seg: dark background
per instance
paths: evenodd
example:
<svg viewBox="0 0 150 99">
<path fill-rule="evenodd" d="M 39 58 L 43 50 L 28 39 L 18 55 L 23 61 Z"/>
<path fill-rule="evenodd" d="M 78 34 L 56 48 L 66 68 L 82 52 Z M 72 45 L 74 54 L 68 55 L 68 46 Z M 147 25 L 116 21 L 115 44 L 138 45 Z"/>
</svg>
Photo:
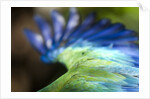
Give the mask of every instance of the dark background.
<svg viewBox="0 0 150 99">
<path fill-rule="evenodd" d="M 23 35 L 23 30 L 24 28 L 28 28 L 35 31 L 39 33 L 37 26 L 34 22 L 33 17 L 35 14 L 39 14 L 43 17 L 50 22 L 49 13 L 50 9 L 52 8 L 35 8 L 25 7 L 27 8 L 19 7 L 12 7 L 11 10 L 11 91 L 16 92 L 23 92 L 36 91 L 44 87 L 52 82 L 67 71 L 62 64 L 57 63 L 55 64 L 45 64 L 40 61 L 40 55 L 31 47 L 24 34 Z M 137 32 L 137 36 L 138 35 L 139 27 L 139 12 L 138 8 L 128 8 L 130 7 L 124 8 L 117 8 L 119 7 L 111 8 L 107 8 L 103 7 L 105 8 L 78 8 L 82 18 L 83 19 L 87 14 L 88 13 L 93 11 L 97 13 L 97 20 L 101 19 L 102 18 L 107 18 L 111 19 L 113 23 L 118 22 L 125 24 L 125 26 L 129 29 L 131 29 Z M 68 12 L 68 8 L 55 8 L 61 11 L 65 18 L 67 21 Z"/>
<path fill-rule="evenodd" d="M 38 32 L 39 31 L 36 25 L 33 20 L 33 8 L 12 8 L 11 11 L 12 11 L 11 16 L 11 24 L 12 28 L 11 33 L 12 31 L 11 40 L 11 91 L 36 91 L 44 87 L 49 84 L 61 75 L 66 72 L 66 69 L 60 64 L 52 64 L 50 65 L 42 63 L 39 58 L 40 56 L 30 45 L 25 36 L 23 33 L 23 30 L 26 26 L 26 28 L 30 28 Z"/>
</svg>

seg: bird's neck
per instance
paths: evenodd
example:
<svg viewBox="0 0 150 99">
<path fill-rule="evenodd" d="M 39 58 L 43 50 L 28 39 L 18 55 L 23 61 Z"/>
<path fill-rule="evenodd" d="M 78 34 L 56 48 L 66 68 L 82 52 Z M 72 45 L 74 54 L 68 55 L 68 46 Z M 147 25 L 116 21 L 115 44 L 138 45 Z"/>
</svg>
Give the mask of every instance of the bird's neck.
<svg viewBox="0 0 150 99">
<path fill-rule="evenodd" d="M 85 55 L 84 55 L 81 57 L 82 52 L 86 52 L 87 48 L 74 48 L 70 47 L 66 49 L 59 55 L 58 54 L 57 61 L 65 65 L 68 70 L 75 66 L 76 66 L 77 63 L 84 58 Z"/>
<path fill-rule="evenodd" d="M 74 74 L 75 76 L 76 72 L 69 71 L 67 72 L 56 80 L 52 83 L 38 91 L 39 92 L 59 92 L 63 89 L 64 85 L 68 82 L 69 79 L 73 77 Z"/>
</svg>

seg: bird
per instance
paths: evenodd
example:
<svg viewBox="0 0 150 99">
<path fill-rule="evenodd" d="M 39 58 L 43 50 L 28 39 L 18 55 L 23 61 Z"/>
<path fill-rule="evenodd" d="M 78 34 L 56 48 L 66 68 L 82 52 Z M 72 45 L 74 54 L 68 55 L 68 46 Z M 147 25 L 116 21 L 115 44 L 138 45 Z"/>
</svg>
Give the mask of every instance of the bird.
<svg viewBox="0 0 150 99">
<path fill-rule="evenodd" d="M 127 29 L 122 23 L 112 23 L 110 19 L 104 18 L 97 21 L 95 19 L 96 15 L 93 11 L 87 15 L 83 21 L 81 21 L 79 11 L 74 7 L 69 8 L 69 15 L 67 23 L 61 13 L 55 9 L 50 12 L 50 16 L 52 21 L 52 26 L 42 17 L 39 15 L 35 15 L 34 19 L 37 25 L 41 32 L 41 34 L 35 33 L 31 29 L 25 28 L 24 33 L 31 45 L 36 51 L 40 53 L 40 60 L 47 64 L 57 63 L 58 62 L 62 64 L 67 68 L 67 72 L 50 84 L 39 90 L 36 92 L 139 92 L 139 46 L 134 42 L 139 41 L 135 31 Z"/>
</svg>

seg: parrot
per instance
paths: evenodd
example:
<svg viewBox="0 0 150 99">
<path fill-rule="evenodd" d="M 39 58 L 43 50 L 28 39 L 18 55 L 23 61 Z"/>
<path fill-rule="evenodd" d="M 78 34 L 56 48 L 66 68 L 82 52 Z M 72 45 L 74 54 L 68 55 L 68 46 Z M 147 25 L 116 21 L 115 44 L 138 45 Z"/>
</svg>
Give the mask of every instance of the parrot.
<svg viewBox="0 0 150 99">
<path fill-rule="evenodd" d="M 39 90 L 36 92 L 139 92 L 139 48 L 137 44 L 138 38 L 135 31 L 128 29 L 121 23 L 112 23 L 110 19 L 105 18 L 95 21 L 96 14 L 92 12 L 85 17 L 82 22 L 80 18 L 80 14 L 75 6 L 69 9 L 68 21 L 66 22 L 62 14 L 58 11 L 54 9 L 50 11 L 50 17 L 52 21 L 52 26 L 42 17 L 39 15 L 34 15 L 34 20 L 40 30 L 41 34 L 35 32 L 28 28 L 24 28 L 24 33 L 31 45 L 36 51 L 40 53 L 40 60 L 47 64 L 52 64 L 58 62 L 62 64 L 67 68 L 67 72 L 50 84 Z"/>
</svg>

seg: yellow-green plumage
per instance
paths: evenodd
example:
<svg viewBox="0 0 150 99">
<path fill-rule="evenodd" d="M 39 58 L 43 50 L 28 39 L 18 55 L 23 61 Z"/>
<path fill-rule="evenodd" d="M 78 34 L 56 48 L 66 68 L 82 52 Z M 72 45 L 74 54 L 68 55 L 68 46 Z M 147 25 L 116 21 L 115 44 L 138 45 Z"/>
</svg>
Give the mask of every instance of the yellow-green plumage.
<svg viewBox="0 0 150 99">
<path fill-rule="evenodd" d="M 131 61 L 132 62 L 133 61 L 132 58 L 116 50 L 113 50 L 108 48 L 104 48 L 80 47 L 70 47 L 66 49 L 57 57 L 57 61 L 61 62 L 62 63 L 67 67 L 68 71 L 67 73 L 66 73 L 51 84 L 48 86 L 40 90 L 41 91 L 50 91 L 54 92 L 61 91 L 76 91 L 80 92 L 85 91 L 124 91 L 122 88 L 122 85 L 128 85 L 128 82 L 124 81 L 127 78 L 123 75 L 127 75 L 133 78 L 133 79 L 137 79 L 133 76 L 137 76 L 138 70 L 134 67 L 132 67 L 133 64 L 129 62 Z M 136 72 L 134 74 L 130 73 L 130 70 L 132 70 L 132 72 Z M 130 59 L 130 61 L 125 61 L 127 60 L 125 59 Z M 130 69 L 128 70 L 124 69 L 126 68 Z M 121 70 L 122 67 L 122 72 L 118 70 Z M 112 71 L 110 70 L 115 69 Z"/>
</svg>

